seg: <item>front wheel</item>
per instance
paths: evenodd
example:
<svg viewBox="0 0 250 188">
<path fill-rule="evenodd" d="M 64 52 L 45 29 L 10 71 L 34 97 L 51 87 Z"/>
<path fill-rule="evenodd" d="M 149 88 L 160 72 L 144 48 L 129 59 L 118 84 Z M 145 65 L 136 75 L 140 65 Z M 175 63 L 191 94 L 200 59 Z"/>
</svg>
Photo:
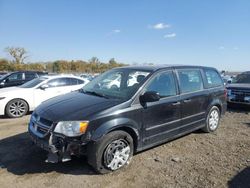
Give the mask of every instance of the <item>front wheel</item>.
<svg viewBox="0 0 250 188">
<path fill-rule="evenodd" d="M 134 147 L 133 146 L 133 140 L 131 136 L 126 132 L 122 131 L 113 131 L 104 136 L 100 141 L 93 143 L 88 146 L 88 161 L 91 166 L 98 172 L 102 174 L 108 173 L 119 169 L 123 167 L 129 163 L 133 154 Z"/>
<path fill-rule="evenodd" d="M 207 113 L 206 123 L 205 127 L 202 129 L 203 131 L 208 133 L 213 132 L 219 127 L 220 117 L 220 111 L 218 107 L 214 106 L 210 109 L 210 110 L 208 114 Z"/>
<path fill-rule="evenodd" d="M 27 114 L 28 110 L 28 105 L 24 100 L 20 99 L 14 99 L 10 101 L 9 101 L 7 105 L 6 106 L 6 115 L 11 118 L 16 118 L 21 117 Z"/>
</svg>

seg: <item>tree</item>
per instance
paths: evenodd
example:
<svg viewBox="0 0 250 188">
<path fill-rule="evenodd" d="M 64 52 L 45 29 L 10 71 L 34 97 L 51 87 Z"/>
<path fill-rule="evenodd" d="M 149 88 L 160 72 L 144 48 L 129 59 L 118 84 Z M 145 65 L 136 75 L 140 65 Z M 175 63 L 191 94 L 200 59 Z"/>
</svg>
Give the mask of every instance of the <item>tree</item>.
<svg viewBox="0 0 250 188">
<path fill-rule="evenodd" d="M 89 61 L 90 64 L 99 64 L 100 62 L 98 58 L 96 57 L 92 57 Z"/>
<path fill-rule="evenodd" d="M 14 58 L 14 62 L 18 64 L 23 64 L 25 59 L 28 57 L 27 54 L 28 53 L 24 48 L 20 47 L 8 47 L 4 50 L 13 58 Z"/>
<path fill-rule="evenodd" d="M 97 72 L 99 72 L 99 68 L 101 63 L 97 57 L 93 57 L 89 60 L 91 71 L 92 73 Z"/>
<path fill-rule="evenodd" d="M 4 59 L 0 59 L 0 71 L 8 71 L 10 67 L 9 68 L 9 64 L 8 60 Z"/>
</svg>

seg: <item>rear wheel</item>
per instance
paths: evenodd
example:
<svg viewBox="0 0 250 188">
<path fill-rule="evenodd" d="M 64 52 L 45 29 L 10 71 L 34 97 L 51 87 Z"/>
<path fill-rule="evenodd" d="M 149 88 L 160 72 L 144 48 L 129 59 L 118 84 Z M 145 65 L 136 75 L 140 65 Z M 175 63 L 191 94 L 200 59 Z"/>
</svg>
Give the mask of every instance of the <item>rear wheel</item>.
<svg viewBox="0 0 250 188">
<path fill-rule="evenodd" d="M 109 133 L 103 137 L 100 141 L 93 143 L 88 146 L 88 161 L 91 166 L 93 166 L 96 171 L 103 174 L 111 172 L 119 169 L 123 167 L 129 163 L 133 154 L 134 147 L 133 146 L 133 140 L 131 136 L 126 132 L 122 131 L 115 131 Z"/>
<path fill-rule="evenodd" d="M 218 107 L 217 106 L 213 106 L 210 110 L 207 116 L 206 121 L 206 126 L 202 129 L 203 131 L 208 133 L 213 132 L 218 128 L 220 120 L 220 111 Z"/>
<path fill-rule="evenodd" d="M 27 114 L 28 110 L 28 105 L 24 100 L 20 99 L 14 99 L 9 102 L 8 103 L 6 106 L 6 115 L 11 118 L 16 118 L 21 117 Z"/>
</svg>

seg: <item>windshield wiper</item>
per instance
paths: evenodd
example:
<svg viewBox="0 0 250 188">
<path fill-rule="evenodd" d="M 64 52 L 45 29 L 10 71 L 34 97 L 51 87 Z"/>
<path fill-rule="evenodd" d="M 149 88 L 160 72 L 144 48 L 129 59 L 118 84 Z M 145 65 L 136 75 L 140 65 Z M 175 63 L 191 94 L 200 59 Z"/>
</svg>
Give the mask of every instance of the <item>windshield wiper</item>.
<svg viewBox="0 0 250 188">
<path fill-rule="evenodd" d="M 108 96 L 101 93 L 100 93 L 93 91 L 89 91 L 81 89 L 81 93 L 82 92 L 86 94 L 89 94 L 101 97 L 106 98 L 108 99 L 109 97 Z"/>
</svg>

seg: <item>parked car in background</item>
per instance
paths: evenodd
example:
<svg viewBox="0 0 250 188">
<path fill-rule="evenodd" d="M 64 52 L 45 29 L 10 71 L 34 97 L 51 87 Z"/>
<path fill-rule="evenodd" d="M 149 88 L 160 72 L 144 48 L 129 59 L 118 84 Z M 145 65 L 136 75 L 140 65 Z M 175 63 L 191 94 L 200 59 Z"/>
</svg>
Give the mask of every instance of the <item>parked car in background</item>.
<svg viewBox="0 0 250 188">
<path fill-rule="evenodd" d="M 224 75 L 226 76 L 222 76 L 222 78 L 225 86 L 226 85 L 232 83 L 233 77 L 228 75 Z"/>
<path fill-rule="evenodd" d="M 226 91 L 222 80 L 217 70 L 213 68 L 193 66 L 166 66 L 160 67 L 154 66 L 144 67 L 129 67 L 115 68 L 100 75 L 77 92 L 74 92 L 48 100 L 35 109 L 31 117 L 28 129 L 32 140 L 40 147 L 49 151 L 47 162 L 52 162 L 67 161 L 71 159 L 71 155 L 87 155 L 89 164 L 99 173 L 106 173 L 117 170 L 129 163 L 134 152 L 138 152 L 191 132 L 198 129 L 201 129 L 206 132 L 213 132 L 218 128 L 221 115 L 225 114 L 226 106 Z M 112 87 L 114 80 L 116 87 Z"/>
<path fill-rule="evenodd" d="M 6 74 L 0 78 L 0 88 L 16 86 L 21 85 L 33 79 L 37 78 L 41 76 L 43 76 L 49 74 L 45 72 L 33 71 L 16 71 L 18 72 L 13 72 Z"/>
<path fill-rule="evenodd" d="M 227 85 L 227 89 L 228 95 L 227 99 L 229 104 L 241 104 L 250 105 L 250 71 L 246 72 L 244 72 L 238 75 L 237 75 L 235 79 L 233 79 L 232 84 Z"/>
<path fill-rule="evenodd" d="M 88 79 L 90 81 L 94 79 L 94 76 L 89 74 L 82 74 L 79 76 L 85 79 Z"/>
<path fill-rule="evenodd" d="M 34 79 L 18 87 L 14 87 L 4 88 L 0 90 L 0 115 L 7 115 L 8 117 L 15 118 L 20 117 L 26 114 L 27 112 L 32 111 L 40 104 L 44 101 L 56 96 L 80 89 L 81 88 L 88 83 L 88 80 L 73 76 L 65 76 L 59 75 L 61 76 L 43 76 L 39 78 Z"/>
</svg>

